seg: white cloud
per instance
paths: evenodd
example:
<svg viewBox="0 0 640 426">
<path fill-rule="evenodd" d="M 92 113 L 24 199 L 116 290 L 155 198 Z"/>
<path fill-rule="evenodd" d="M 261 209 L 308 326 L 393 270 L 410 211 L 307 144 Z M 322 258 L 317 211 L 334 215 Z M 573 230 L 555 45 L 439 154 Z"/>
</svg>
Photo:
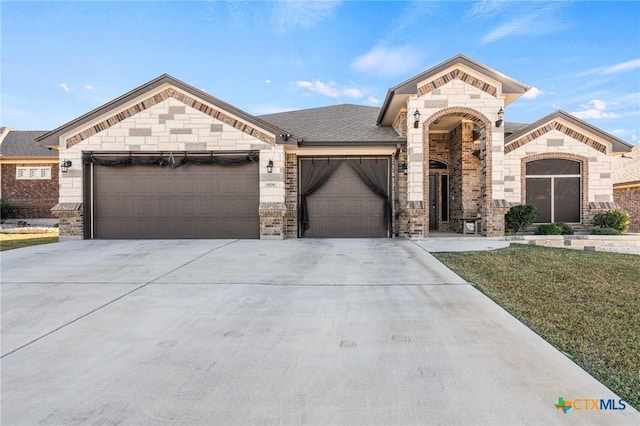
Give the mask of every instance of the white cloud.
<svg viewBox="0 0 640 426">
<path fill-rule="evenodd" d="M 531 87 L 526 93 L 521 96 L 522 99 L 533 99 L 537 98 L 546 92 L 544 92 L 536 87 Z"/>
<path fill-rule="evenodd" d="M 614 74 L 629 71 L 640 68 L 640 59 L 635 59 L 609 66 L 596 68 L 577 73 L 576 76 L 580 77 L 597 74 L 603 75 Z"/>
<path fill-rule="evenodd" d="M 473 5 L 467 12 L 465 17 L 475 19 L 480 19 L 489 18 L 494 16 L 503 10 L 507 2 L 504 0 L 482 0 L 473 4 Z"/>
<path fill-rule="evenodd" d="M 627 61 L 616 65 L 610 66 L 602 70 L 602 74 L 611 74 L 615 73 L 628 71 L 640 68 L 640 59 L 635 59 L 633 60 Z"/>
<path fill-rule="evenodd" d="M 408 45 L 393 48 L 381 45 L 377 45 L 368 52 L 355 58 L 352 62 L 351 66 L 354 70 L 377 74 L 383 77 L 393 77 L 411 72 L 417 67 L 422 58 L 420 53 L 420 49 L 416 49 Z"/>
<path fill-rule="evenodd" d="M 367 99 L 367 103 L 370 105 L 374 105 L 374 106 L 379 104 L 381 100 L 373 96 L 369 96 Z"/>
<path fill-rule="evenodd" d="M 606 111 L 609 104 L 606 102 L 599 99 L 593 99 L 586 104 L 582 106 L 583 110 L 571 112 L 571 114 L 581 119 L 608 119 L 617 118 L 620 116 L 615 113 Z"/>
<path fill-rule="evenodd" d="M 69 86 L 64 82 L 59 84 L 58 83 L 58 87 L 62 88 L 62 89 L 65 93 L 69 93 L 71 90 Z"/>
<path fill-rule="evenodd" d="M 266 79 L 265 82 L 265 84 L 270 84 L 271 82 L 271 80 L 270 79 Z"/>
<path fill-rule="evenodd" d="M 520 11 L 520 15 L 498 26 L 489 32 L 481 39 L 485 45 L 510 36 L 542 36 L 558 32 L 566 28 L 571 25 L 570 21 L 559 16 L 557 11 L 563 4 L 557 3 L 535 5 L 533 9 Z"/>
<path fill-rule="evenodd" d="M 303 88 L 311 92 L 334 98 L 343 97 L 358 99 L 363 97 L 362 92 L 356 88 L 348 88 L 342 89 L 338 88 L 335 82 L 331 81 L 325 83 L 319 80 L 315 80 L 313 81 L 297 81 L 296 83 L 298 87 Z"/>
<path fill-rule="evenodd" d="M 84 87 L 84 89 L 89 91 L 94 90 L 94 86 L 90 84 L 86 84 Z"/>
<path fill-rule="evenodd" d="M 332 14 L 335 9 L 342 3 L 339 1 L 289 1 L 285 0 L 276 2 L 275 13 L 277 22 L 277 26 L 280 31 L 290 31 L 299 28 L 311 28 Z"/>
</svg>

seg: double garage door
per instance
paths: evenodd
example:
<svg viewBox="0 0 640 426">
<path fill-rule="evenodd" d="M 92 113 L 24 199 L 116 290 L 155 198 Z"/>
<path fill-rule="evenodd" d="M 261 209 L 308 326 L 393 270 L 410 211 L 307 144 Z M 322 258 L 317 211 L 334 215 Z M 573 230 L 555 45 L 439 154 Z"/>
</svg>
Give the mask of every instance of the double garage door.
<svg viewBox="0 0 640 426">
<path fill-rule="evenodd" d="M 177 168 L 142 165 L 129 165 L 121 167 L 111 167 L 94 164 L 89 167 L 93 169 L 93 180 L 87 183 L 93 190 L 91 203 L 93 207 L 86 234 L 96 238 L 167 238 L 259 238 L 259 173 L 257 161 L 244 164 L 225 166 L 187 164 Z"/>
</svg>

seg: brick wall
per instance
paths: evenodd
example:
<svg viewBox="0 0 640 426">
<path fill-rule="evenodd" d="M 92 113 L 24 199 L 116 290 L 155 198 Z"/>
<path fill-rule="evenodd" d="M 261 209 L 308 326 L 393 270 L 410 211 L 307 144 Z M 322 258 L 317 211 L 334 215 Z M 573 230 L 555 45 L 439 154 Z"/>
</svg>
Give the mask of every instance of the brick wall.
<svg viewBox="0 0 640 426">
<path fill-rule="evenodd" d="M 13 206 L 15 210 L 11 217 L 18 219 L 51 218 L 56 217 L 51 213 L 51 208 L 55 206 L 58 201 L 59 189 L 58 185 L 59 171 L 57 163 L 53 164 L 49 163 L 39 163 L 37 164 L 2 164 L 1 168 L 2 178 L 1 189 L 2 199 L 6 201 Z M 26 167 L 51 167 L 51 179 L 16 179 L 16 169 L 23 166 Z"/>
<path fill-rule="evenodd" d="M 619 188 L 621 189 L 614 188 L 613 193 L 615 203 L 619 206 L 620 209 L 630 214 L 630 227 L 628 232 L 640 233 L 640 186 L 635 187 L 627 188 Z"/>
<path fill-rule="evenodd" d="M 285 237 L 297 238 L 298 234 L 297 208 L 298 192 L 298 173 L 297 154 L 286 154 L 285 188 L 285 203 L 286 207 L 285 224 Z"/>
</svg>

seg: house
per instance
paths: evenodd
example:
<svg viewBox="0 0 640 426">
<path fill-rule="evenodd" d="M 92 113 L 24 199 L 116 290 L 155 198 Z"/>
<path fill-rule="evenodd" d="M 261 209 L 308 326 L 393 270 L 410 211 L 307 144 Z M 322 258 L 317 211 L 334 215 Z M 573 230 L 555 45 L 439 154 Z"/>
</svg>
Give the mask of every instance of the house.
<svg viewBox="0 0 640 426">
<path fill-rule="evenodd" d="M 640 233 L 640 145 L 635 145 L 631 152 L 632 153 L 619 156 L 615 159 L 613 171 L 613 188 L 614 202 L 618 205 L 620 209 L 630 214 L 630 223 L 629 232 Z"/>
<path fill-rule="evenodd" d="M 560 110 L 528 125 L 504 122 L 504 109 L 530 89 L 526 85 L 465 56 L 458 55 L 388 90 L 381 108 L 345 104 L 255 117 L 168 75 L 161 76 L 76 119 L 37 138 L 43 146 L 58 149 L 66 172 L 60 174 L 60 200 L 53 210 L 59 217 L 62 238 L 267 238 L 310 237 L 392 237 L 427 238 L 432 231 L 472 232 L 487 236 L 504 235 L 504 215 L 513 204 L 532 203 L 538 207 L 538 222 L 565 221 L 584 228 L 591 226 L 593 216 L 614 206 L 611 171 L 613 154 L 631 151 L 630 144 Z"/>
<path fill-rule="evenodd" d="M 8 222 L 15 221 L 23 221 L 36 225 L 52 225 L 58 221 L 50 210 L 58 203 L 59 194 L 58 187 L 58 152 L 40 146 L 36 139 L 47 132 L 41 131 L 18 131 L 4 126 L 0 130 L 0 198 L 13 209 L 13 213 L 1 219 Z"/>
</svg>

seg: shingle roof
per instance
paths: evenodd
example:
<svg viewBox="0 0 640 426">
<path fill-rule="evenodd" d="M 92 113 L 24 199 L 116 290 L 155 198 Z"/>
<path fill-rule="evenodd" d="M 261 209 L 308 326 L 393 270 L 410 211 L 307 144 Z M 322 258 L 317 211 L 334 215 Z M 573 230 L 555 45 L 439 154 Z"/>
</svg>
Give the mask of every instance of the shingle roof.
<svg viewBox="0 0 640 426">
<path fill-rule="evenodd" d="M 381 127 L 376 125 L 376 120 L 381 108 L 349 104 L 338 105 L 285 112 L 258 116 L 263 120 L 286 130 L 297 137 L 304 139 L 304 142 L 360 142 L 364 143 L 371 142 L 404 143 L 406 140 L 400 136 L 390 127 Z"/>
<path fill-rule="evenodd" d="M 612 165 L 612 175 L 614 186 L 615 184 L 636 183 L 640 183 L 640 145 L 635 145 L 630 154 L 626 154 L 625 157 L 619 157 L 615 159 Z"/>
<path fill-rule="evenodd" d="M 525 127 L 528 126 L 528 123 L 511 122 L 507 122 L 505 121 L 504 125 L 504 129 L 505 137 L 508 136 Z"/>
<path fill-rule="evenodd" d="M 54 150 L 50 150 L 41 146 L 35 139 L 46 133 L 46 131 L 24 131 L 10 130 L 3 139 L 0 144 L 0 154 L 4 157 L 58 157 L 58 152 Z"/>
</svg>

